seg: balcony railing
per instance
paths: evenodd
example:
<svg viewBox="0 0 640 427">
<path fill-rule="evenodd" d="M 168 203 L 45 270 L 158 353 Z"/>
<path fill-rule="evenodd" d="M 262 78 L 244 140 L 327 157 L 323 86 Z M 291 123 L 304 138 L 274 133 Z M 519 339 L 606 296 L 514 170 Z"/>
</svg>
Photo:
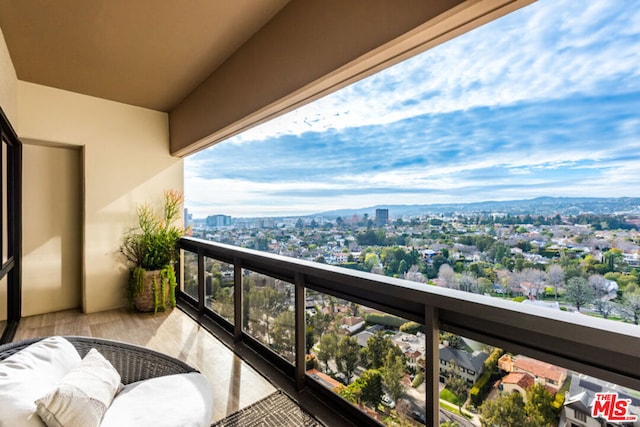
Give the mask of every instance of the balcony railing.
<svg viewBox="0 0 640 427">
<path fill-rule="evenodd" d="M 402 280 L 193 238 L 183 238 L 179 244 L 186 257 L 190 256 L 197 265 L 197 292 L 181 295 L 193 304 L 200 314 L 214 320 L 233 335 L 236 341 L 245 343 L 269 359 L 294 382 L 298 389 L 310 387 L 337 405 L 344 405 L 344 410 L 357 412 L 305 375 L 305 290 L 309 289 L 389 313 L 425 325 L 426 346 L 425 369 L 426 393 L 426 425 L 439 425 L 438 356 L 439 332 L 443 330 L 579 372 L 640 391 L 640 326 L 513 302 L 496 298 Z M 243 310 L 243 271 L 248 270 L 292 284 L 295 325 L 295 337 L 292 360 L 277 355 L 266 345 L 247 333 Z M 213 312 L 206 304 L 205 259 L 217 260 L 233 266 L 233 322 Z"/>
</svg>

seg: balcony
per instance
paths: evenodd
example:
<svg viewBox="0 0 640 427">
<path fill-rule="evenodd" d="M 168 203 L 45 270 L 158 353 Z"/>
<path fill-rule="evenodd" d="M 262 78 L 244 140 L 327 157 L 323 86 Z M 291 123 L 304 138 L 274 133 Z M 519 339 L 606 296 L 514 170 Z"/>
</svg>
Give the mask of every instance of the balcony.
<svg viewBox="0 0 640 427">
<path fill-rule="evenodd" d="M 420 284 L 270 254 L 192 238 L 185 238 L 180 242 L 183 250 L 183 274 L 179 302 L 181 308 L 153 316 L 119 309 L 84 315 L 75 309 L 24 318 L 20 324 L 15 339 L 52 335 L 86 335 L 119 340 L 145 346 L 168 354 L 190 363 L 208 377 L 215 389 L 214 422 L 282 388 L 310 412 L 329 425 L 344 425 L 350 419 L 357 425 L 379 425 L 376 421 L 355 408 L 331 391 L 315 376 L 306 372 L 305 361 L 305 292 L 313 291 L 378 309 L 425 325 L 426 346 L 425 369 L 426 392 L 424 399 L 427 425 L 438 425 L 444 417 L 434 396 L 438 396 L 438 331 L 444 330 L 503 348 L 508 351 L 529 356 L 634 389 L 640 388 L 640 376 L 636 368 L 640 355 L 640 332 L 637 326 L 562 312 L 542 310 L 535 311 L 528 306 L 436 287 L 419 288 Z M 243 305 L 242 279 L 248 270 L 292 285 L 295 323 L 293 327 L 295 342 L 291 352 L 277 352 L 248 332 L 242 319 Z M 234 289 L 232 316 L 228 311 L 211 309 L 207 286 L 207 265 L 214 260 L 233 266 L 232 280 Z"/>
<path fill-rule="evenodd" d="M 183 238 L 181 244 L 184 254 L 181 299 L 187 312 L 196 320 L 245 353 L 250 349 L 259 354 L 284 376 L 295 390 L 309 392 L 360 425 L 378 425 L 376 421 L 356 409 L 306 372 L 305 356 L 307 349 L 305 342 L 306 314 L 305 293 L 311 291 L 348 301 L 425 325 L 425 376 L 426 390 L 424 411 L 427 425 L 438 425 L 442 419 L 440 415 L 438 382 L 439 374 L 439 331 L 446 331 L 514 353 L 527 356 L 632 389 L 640 390 L 640 375 L 636 367 L 640 356 L 640 330 L 638 326 L 546 309 L 534 308 L 494 298 L 400 280 L 271 254 L 193 238 Z M 250 327 L 252 307 L 244 300 L 243 281 L 250 274 L 258 274 L 262 277 L 275 279 L 277 286 L 290 293 L 295 321 L 290 325 L 294 339 L 291 348 L 275 345 Z M 225 278 L 233 281 L 231 307 L 212 309 L 208 266 L 215 260 L 233 269 L 232 279 L 228 273 Z"/>
<path fill-rule="evenodd" d="M 152 16 L 168 16 L 171 25 L 152 21 L 144 6 L 135 13 L 127 5 L 115 13 L 127 18 L 96 21 L 90 4 L 83 10 L 55 5 L 46 10 L 26 4 L 15 10 L 9 3 L 3 8 L 0 36 L 0 105 L 19 135 L 14 135 L 8 120 L 1 125 L 3 148 L 2 269 L 0 284 L 0 330 L 10 337 L 22 316 L 49 312 L 22 320 L 16 337 L 62 333 L 104 336 L 143 344 L 187 360 L 211 377 L 225 397 L 215 411 L 218 418 L 261 397 L 264 379 L 240 360 L 247 361 L 275 387 L 285 389 L 322 419 L 355 419 L 357 424 L 376 424 L 305 372 L 305 294 L 312 291 L 384 312 L 425 325 L 427 383 L 422 408 L 429 426 L 441 419 L 438 404 L 438 331 L 446 331 L 639 390 L 640 334 L 636 326 L 536 309 L 494 299 L 301 261 L 194 239 L 183 239 L 185 275 L 178 303 L 191 320 L 177 310 L 157 317 L 136 316 L 112 308 L 122 306 L 121 290 L 128 271 L 112 255 L 123 231 L 132 225 L 134 206 L 167 188 L 184 188 L 183 157 L 234 135 L 519 8 L 532 0 L 505 0 L 413 2 L 415 7 L 401 10 L 387 2 L 375 2 L 367 9 L 343 2 L 274 1 L 253 19 L 229 7 L 238 21 L 253 23 L 214 61 L 193 56 L 208 49 L 192 48 L 213 40 L 217 46 L 230 37 L 203 32 L 201 42 L 181 38 L 193 28 L 210 29 L 210 13 L 178 7 Z M 261 321 L 244 312 L 243 279 L 245 272 L 278 282 L 292 299 L 293 321 L 283 330 L 288 340 L 275 352 L 267 334 L 254 333 Z M 207 268 L 212 259 L 230 265 L 232 299 L 212 310 Z M 162 74 L 168 59 L 176 64 L 172 78 L 192 85 L 179 90 Z M 190 74 L 185 60 L 216 65 Z M 122 53 L 131 61 L 128 66 L 115 54 L 109 67 L 102 52 Z M 102 40 L 123 42 L 97 48 L 95 34 L 103 34 Z M 218 354 L 225 353 L 224 372 L 216 371 Z M 57 311 L 77 306 L 90 315 Z M 53 81 L 47 73 L 59 67 L 61 80 Z M 196 324 L 214 332 L 220 341 L 210 339 Z M 82 41 L 88 41 L 86 52 L 71 49 Z M 72 32 L 68 39 L 57 39 L 69 33 L 61 30 L 60 21 Z M 111 22 L 130 23 L 130 32 Z M 46 74 L 35 78 L 29 66 Z M 191 14 L 176 20 L 176 12 Z"/>
</svg>

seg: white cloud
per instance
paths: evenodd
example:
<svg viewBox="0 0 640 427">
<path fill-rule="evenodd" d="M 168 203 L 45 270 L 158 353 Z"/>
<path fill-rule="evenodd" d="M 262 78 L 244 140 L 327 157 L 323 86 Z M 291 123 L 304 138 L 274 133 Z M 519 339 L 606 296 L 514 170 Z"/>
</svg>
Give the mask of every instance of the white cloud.
<svg viewBox="0 0 640 427">
<path fill-rule="evenodd" d="M 391 68 L 235 138 L 234 142 L 266 139 L 284 135 L 370 125 L 382 125 L 423 114 L 459 111 L 482 106 L 503 106 L 527 100 L 558 99 L 572 93 L 599 94 L 601 81 L 614 80 L 622 74 L 640 77 L 640 51 L 636 44 L 617 39 L 619 26 L 603 26 L 603 17 L 621 19 L 620 14 L 628 14 L 624 27 L 626 34 L 639 37 L 638 12 L 628 11 L 628 3 L 619 1 L 576 2 L 571 0 L 547 0 L 536 3 L 497 22 L 489 24 Z M 407 101 L 415 104 L 401 107 Z"/>
<path fill-rule="evenodd" d="M 217 178 L 212 180 L 199 178 L 216 165 L 209 160 L 186 160 L 185 175 L 189 198 L 212 209 L 197 208 L 203 213 L 226 213 L 238 216 L 256 216 L 280 213 L 313 212 L 337 208 L 370 206 L 379 203 L 442 203 L 456 201 L 504 200 L 541 196 L 603 196 L 636 194 L 640 168 L 634 160 L 610 160 L 632 155 L 640 149 L 640 118 L 630 112 L 616 123 L 613 130 L 587 132 L 579 128 L 585 120 L 581 115 L 548 132 L 532 130 L 530 135 L 511 135 L 508 127 L 501 128 L 502 134 L 490 135 L 495 129 L 478 123 L 464 142 L 464 134 L 439 135 L 429 132 L 421 133 L 422 147 L 414 135 L 392 135 L 390 124 L 420 116 L 456 112 L 467 115 L 473 107 L 486 107 L 498 110 L 525 102 L 532 103 L 637 92 L 640 85 L 640 7 L 622 0 L 578 2 L 571 0 L 541 0 L 531 6 L 286 115 L 257 127 L 222 144 L 240 144 L 258 141 L 268 144 L 281 136 L 333 130 L 334 137 L 348 137 L 350 129 L 378 125 L 379 133 L 365 144 L 367 149 L 387 154 L 381 161 L 391 162 L 418 155 L 437 157 L 428 167 L 400 166 L 390 171 L 371 170 L 355 174 L 353 157 L 344 164 L 344 172 L 312 176 L 313 182 L 279 182 L 285 171 L 272 170 L 263 182 Z M 303 158 L 292 144 L 290 152 L 280 154 L 283 158 L 305 163 L 317 170 L 314 162 L 321 162 L 327 169 L 340 161 L 339 154 L 331 153 L 331 159 Z M 308 196 L 309 186 L 323 191 L 312 197 Z M 355 194 L 357 189 L 372 189 L 371 195 Z M 393 143 L 376 146 L 377 141 L 385 138 Z M 398 188 L 394 195 L 383 194 L 390 188 Z M 597 111 L 587 117 L 597 120 Z M 394 155 L 391 150 L 407 154 Z M 254 161 L 248 167 L 260 166 Z"/>
</svg>

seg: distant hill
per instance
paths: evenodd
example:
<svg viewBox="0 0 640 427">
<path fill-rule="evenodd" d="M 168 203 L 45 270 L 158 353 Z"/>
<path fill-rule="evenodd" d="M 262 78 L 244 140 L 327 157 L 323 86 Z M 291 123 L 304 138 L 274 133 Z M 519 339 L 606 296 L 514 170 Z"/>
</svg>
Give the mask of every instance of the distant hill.
<svg viewBox="0 0 640 427">
<path fill-rule="evenodd" d="M 367 214 L 373 219 L 376 209 L 389 209 L 389 216 L 395 218 L 405 216 L 415 216 L 431 214 L 466 213 L 502 213 L 514 215 L 526 214 L 535 215 L 577 215 L 581 213 L 608 214 L 619 214 L 623 213 L 640 214 L 640 197 L 604 198 L 543 197 L 542 197 L 532 199 L 504 201 L 491 201 L 468 203 L 411 205 L 379 205 L 370 207 L 353 209 L 343 209 L 328 211 L 308 216 L 321 216 L 331 218 L 341 217 L 346 218 L 356 214 L 360 216 Z"/>
</svg>

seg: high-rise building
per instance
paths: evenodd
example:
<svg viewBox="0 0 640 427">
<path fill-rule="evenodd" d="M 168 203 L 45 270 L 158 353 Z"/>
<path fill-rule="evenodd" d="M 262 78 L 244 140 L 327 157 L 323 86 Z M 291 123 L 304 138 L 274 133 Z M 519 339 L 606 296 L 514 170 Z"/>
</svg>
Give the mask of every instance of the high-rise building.
<svg viewBox="0 0 640 427">
<path fill-rule="evenodd" d="M 211 227 L 230 226 L 231 224 L 231 217 L 226 215 L 211 215 L 206 218 L 206 225 Z"/>
<path fill-rule="evenodd" d="M 389 210 L 387 209 L 376 209 L 375 214 L 375 224 L 378 226 L 383 226 L 387 224 L 389 219 Z"/>
</svg>

